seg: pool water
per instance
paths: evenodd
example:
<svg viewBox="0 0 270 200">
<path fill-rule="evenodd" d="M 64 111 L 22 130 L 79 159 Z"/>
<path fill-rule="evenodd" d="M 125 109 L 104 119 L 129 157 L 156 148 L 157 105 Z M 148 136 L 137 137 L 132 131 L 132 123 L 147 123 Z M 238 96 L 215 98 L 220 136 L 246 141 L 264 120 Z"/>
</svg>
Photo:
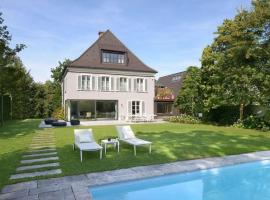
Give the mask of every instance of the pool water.
<svg viewBox="0 0 270 200">
<path fill-rule="evenodd" d="M 93 196 L 94 200 L 270 200 L 270 161 L 262 161 L 260 162 L 255 162 L 225 167 L 186 173 L 163 176 L 152 178 L 133 181 L 107 185 L 102 186 L 92 187 L 89 189 Z"/>
</svg>

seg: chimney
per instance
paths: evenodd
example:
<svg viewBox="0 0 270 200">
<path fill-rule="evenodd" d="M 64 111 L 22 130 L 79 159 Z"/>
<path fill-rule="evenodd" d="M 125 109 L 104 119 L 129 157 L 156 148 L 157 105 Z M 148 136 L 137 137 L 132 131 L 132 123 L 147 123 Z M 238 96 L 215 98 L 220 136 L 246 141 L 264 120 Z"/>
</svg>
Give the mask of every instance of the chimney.
<svg viewBox="0 0 270 200">
<path fill-rule="evenodd" d="M 100 38 L 104 33 L 104 31 L 99 31 L 98 34 Z"/>
</svg>

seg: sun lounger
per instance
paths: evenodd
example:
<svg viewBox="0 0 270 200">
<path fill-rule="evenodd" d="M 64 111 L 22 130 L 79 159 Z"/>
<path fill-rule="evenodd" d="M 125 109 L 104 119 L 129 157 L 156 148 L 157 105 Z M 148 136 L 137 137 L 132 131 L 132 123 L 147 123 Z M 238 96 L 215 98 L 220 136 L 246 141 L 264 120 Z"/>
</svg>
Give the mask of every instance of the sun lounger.
<svg viewBox="0 0 270 200">
<path fill-rule="evenodd" d="M 149 152 L 151 155 L 151 146 L 152 142 L 147 141 L 137 138 L 136 137 L 133 132 L 130 126 L 116 126 L 116 127 L 118 134 L 119 140 L 126 143 L 130 145 L 133 145 L 134 149 L 134 154 L 136 157 L 136 147 L 139 146 L 145 145 L 149 145 Z"/>
<path fill-rule="evenodd" d="M 83 151 L 100 151 L 100 159 L 102 159 L 102 147 L 95 141 L 93 136 L 92 129 L 74 129 L 74 133 L 75 141 L 74 139 L 73 149 L 75 150 L 76 146 L 80 151 L 80 157 L 82 163 L 82 155 Z"/>
</svg>

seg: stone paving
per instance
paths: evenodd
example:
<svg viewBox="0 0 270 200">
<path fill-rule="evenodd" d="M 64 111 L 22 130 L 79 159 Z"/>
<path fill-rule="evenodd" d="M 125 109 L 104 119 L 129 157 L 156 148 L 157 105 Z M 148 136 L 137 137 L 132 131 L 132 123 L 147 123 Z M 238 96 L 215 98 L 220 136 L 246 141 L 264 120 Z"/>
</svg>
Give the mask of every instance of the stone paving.
<svg viewBox="0 0 270 200">
<path fill-rule="evenodd" d="M 59 159 L 55 147 L 55 139 L 53 133 L 54 135 L 53 131 L 48 133 L 41 133 L 37 135 L 32 139 L 32 143 L 30 144 L 29 149 L 22 157 L 22 159 L 20 162 L 21 166 L 17 167 L 16 172 L 16 174 L 11 175 L 10 179 L 12 180 L 16 179 L 29 178 L 35 178 L 35 177 L 52 175 L 61 174 L 62 172 L 60 168 L 59 170 L 60 165 L 58 161 Z"/>
<path fill-rule="evenodd" d="M 244 163 L 265 160 L 270 160 L 270 151 L 263 151 L 261 152 L 249 153 L 245 154 L 210 158 L 176 162 L 172 163 L 136 167 L 124 169 L 79 175 L 56 178 L 52 178 L 44 180 L 38 180 L 26 182 L 5 186 L 0 193 L 0 200 L 5 199 L 29 199 L 52 200 L 63 200 L 68 199 L 75 200 L 93 200 L 89 191 L 89 187 L 120 182 L 165 175 L 169 174 L 190 172 L 198 170 L 202 170 L 219 167 Z"/>
</svg>

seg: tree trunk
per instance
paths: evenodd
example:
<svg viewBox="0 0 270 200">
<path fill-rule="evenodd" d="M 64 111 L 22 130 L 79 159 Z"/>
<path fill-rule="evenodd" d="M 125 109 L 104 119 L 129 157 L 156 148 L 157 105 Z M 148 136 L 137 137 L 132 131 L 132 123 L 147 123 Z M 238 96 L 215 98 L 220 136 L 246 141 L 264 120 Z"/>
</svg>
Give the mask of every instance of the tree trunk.
<svg viewBox="0 0 270 200">
<path fill-rule="evenodd" d="M 239 109 L 240 113 L 239 111 L 239 118 L 241 122 L 243 120 L 244 112 L 244 105 L 242 102 L 240 105 L 240 111 Z"/>
</svg>

